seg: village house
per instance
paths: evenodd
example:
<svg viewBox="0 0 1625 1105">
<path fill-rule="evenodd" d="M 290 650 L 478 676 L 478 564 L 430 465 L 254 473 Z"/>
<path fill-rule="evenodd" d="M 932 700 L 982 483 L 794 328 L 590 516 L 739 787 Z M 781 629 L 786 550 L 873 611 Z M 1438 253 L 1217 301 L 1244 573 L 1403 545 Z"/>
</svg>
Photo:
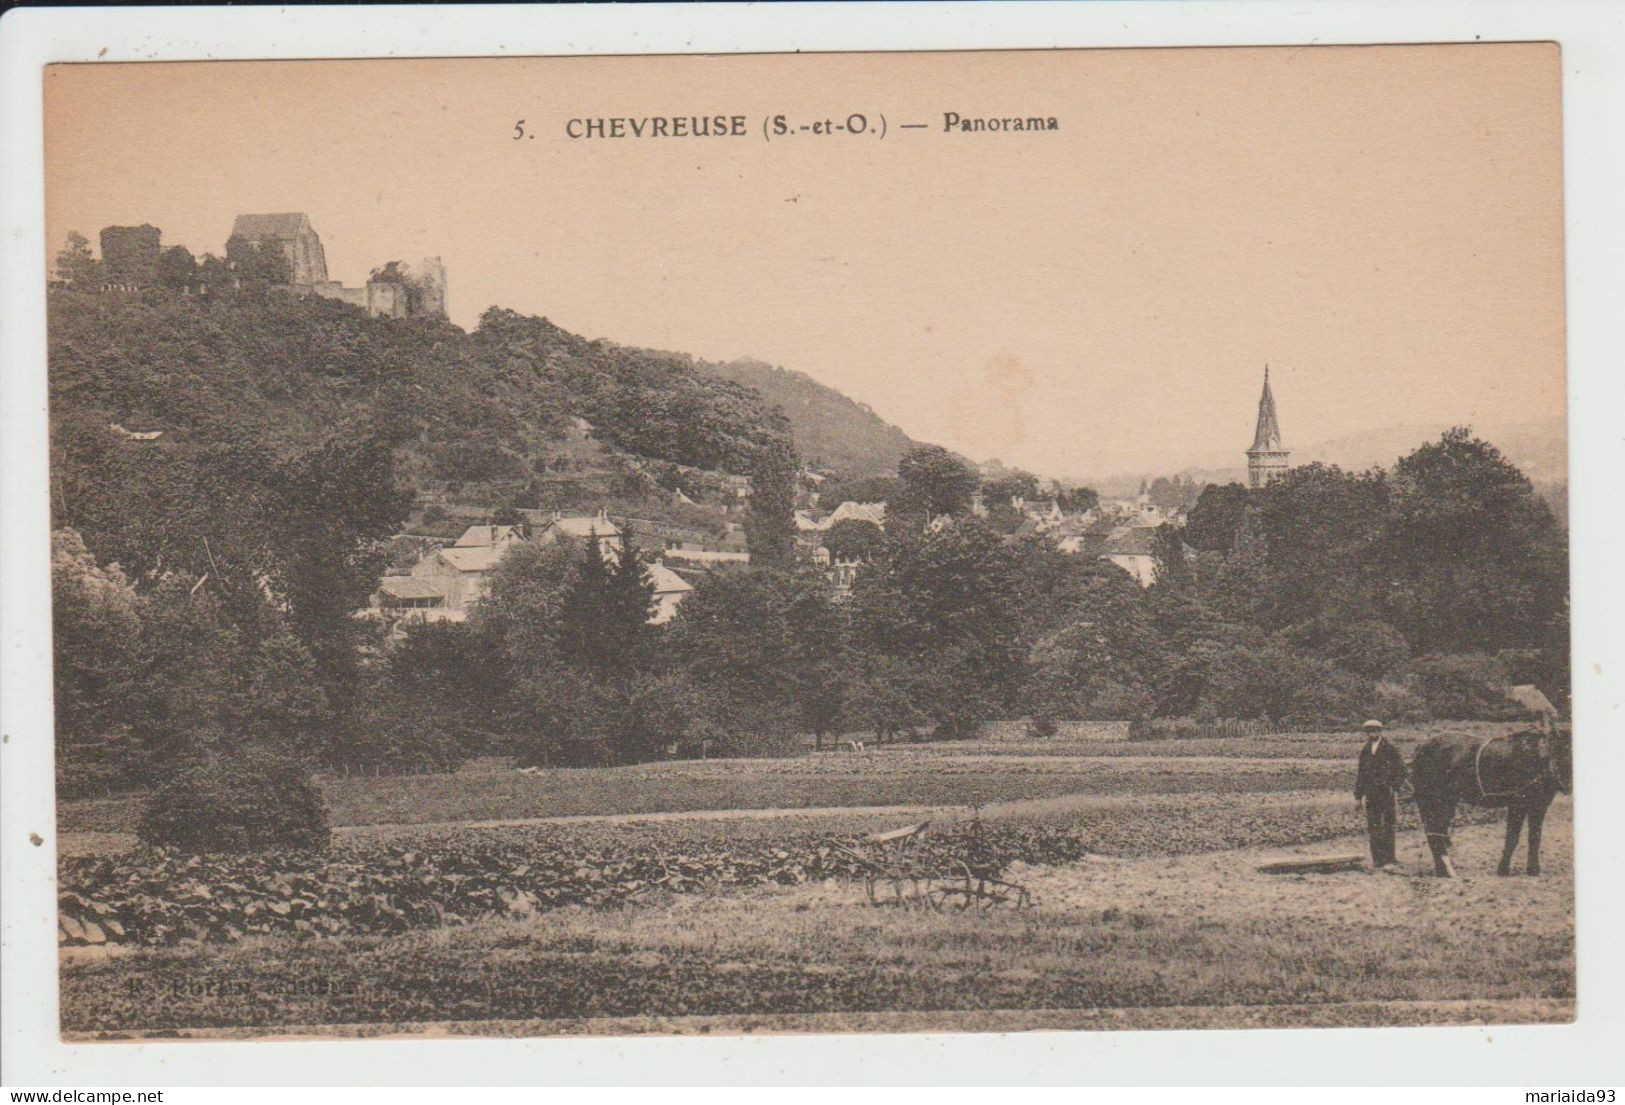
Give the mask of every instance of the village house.
<svg viewBox="0 0 1625 1105">
<path fill-rule="evenodd" d="M 618 556 L 623 544 L 622 530 L 601 510 L 596 516 L 567 516 L 557 513 L 539 527 L 533 540 L 539 543 L 567 543 L 577 547 L 589 543 L 595 544 L 607 560 Z"/>
<path fill-rule="evenodd" d="M 1029 520 L 1033 521 L 1038 532 L 1049 532 L 1062 524 L 1067 518 L 1056 500 L 1052 499 L 1045 503 L 1028 504 L 1023 500 L 1018 508 Z"/>
<path fill-rule="evenodd" d="M 455 543 L 454 547 L 470 548 L 475 547 L 488 547 L 503 548 L 511 544 L 523 542 L 525 539 L 522 527 L 515 525 L 487 525 L 469 526 Z"/>
<path fill-rule="evenodd" d="M 372 616 L 392 622 L 396 631 L 409 622 L 463 621 L 488 592 L 490 575 L 511 547 L 530 542 L 566 542 L 581 549 L 592 543 L 608 561 L 620 555 L 624 533 L 602 512 L 595 516 L 567 516 L 556 514 L 542 525 L 534 538 L 528 538 L 522 526 L 485 524 L 469 526 L 452 546 L 428 550 L 406 575 L 385 575 L 373 597 Z M 654 589 L 651 624 L 664 624 L 673 618 L 681 602 L 693 589 L 693 584 L 659 560 L 646 567 Z"/>
<path fill-rule="evenodd" d="M 408 576 L 385 576 L 373 598 L 377 613 L 386 618 L 396 620 L 440 621 L 445 620 L 462 621 L 466 616 L 466 610 L 452 611 L 446 608 L 446 595 L 438 585 L 431 580 Z"/>
<path fill-rule="evenodd" d="M 1107 537 L 1101 546 L 1097 555 L 1101 559 L 1108 561 L 1127 572 L 1143 587 L 1149 587 L 1156 579 L 1158 570 L 1155 554 L 1155 531 L 1149 528 L 1129 526 L 1120 528 Z"/>
<path fill-rule="evenodd" d="M 489 576 L 510 546 L 505 545 L 457 546 L 436 550 L 424 556 L 412 569 L 410 577 L 430 583 L 444 596 L 444 608 L 465 614 L 485 596 Z"/>
<path fill-rule="evenodd" d="M 846 558 L 833 556 L 827 547 L 820 545 L 811 554 L 811 561 L 823 571 L 825 576 L 834 589 L 837 598 L 841 598 L 849 594 L 860 570 L 864 567 L 864 561 L 857 557 Z"/>
<path fill-rule="evenodd" d="M 720 569 L 741 568 L 749 564 L 751 555 L 746 550 L 718 550 L 696 547 L 681 543 L 668 543 L 662 551 L 662 558 L 694 567 L 707 567 Z"/>
<path fill-rule="evenodd" d="M 884 501 L 863 503 L 848 500 L 826 513 L 809 510 L 799 510 L 795 512 L 795 522 L 798 531 L 805 533 L 824 532 L 842 521 L 850 520 L 868 522 L 884 530 L 887 505 Z"/>
<path fill-rule="evenodd" d="M 668 622 L 676 615 L 679 604 L 694 590 L 693 585 L 662 563 L 658 561 L 648 566 L 647 572 L 649 580 L 653 584 L 655 608 L 649 620 L 651 624 L 660 625 Z"/>
</svg>

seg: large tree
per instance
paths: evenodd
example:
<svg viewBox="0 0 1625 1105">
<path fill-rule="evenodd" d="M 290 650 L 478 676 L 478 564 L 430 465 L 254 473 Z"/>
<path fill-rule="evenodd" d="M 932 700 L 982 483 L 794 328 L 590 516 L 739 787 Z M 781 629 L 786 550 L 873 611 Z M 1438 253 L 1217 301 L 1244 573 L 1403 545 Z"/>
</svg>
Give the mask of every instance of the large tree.
<svg viewBox="0 0 1625 1105">
<path fill-rule="evenodd" d="M 354 614 L 365 606 L 388 562 L 387 539 L 398 531 L 411 507 L 411 493 L 396 484 L 391 445 L 379 435 L 330 441 L 274 467 L 266 479 L 265 515 L 260 522 L 269 555 L 266 574 L 285 605 L 291 627 L 312 655 L 337 709 L 343 714 L 357 674 L 359 636 Z"/>
<path fill-rule="evenodd" d="M 884 531 L 873 522 L 856 518 L 845 518 L 829 528 L 823 536 L 822 541 L 833 557 L 842 560 L 869 560 L 879 553 L 884 544 Z"/>
<path fill-rule="evenodd" d="M 159 256 L 157 266 L 157 277 L 160 284 L 171 289 L 187 289 L 196 283 L 198 276 L 198 264 L 192 253 L 184 245 L 174 245 L 163 250 Z"/>
<path fill-rule="evenodd" d="M 793 562 L 795 551 L 795 527 L 794 514 L 799 462 L 789 437 L 788 424 L 776 409 L 773 413 L 773 423 L 780 435 L 756 448 L 751 471 L 751 494 L 744 523 L 745 535 L 753 564 L 766 567 L 786 567 Z"/>
<path fill-rule="evenodd" d="M 486 591 L 470 622 L 497 645 L 516 675 L 526 670 L 548 667 L 558 661 L 557 640 L 564 601 L 576 568 L 576 552 L 564 543 L 516 543 L 508 548 L 490 575 Z"/>
<path fill-rule="evenodd" d="M 1293 469 L 1251 495 L 1249 527 L 1262 552 L 1266 572 L 1252 596 L 1252 620 L 1272 630 L 1316 617 L 1358 618 L 1369 615 L 1381 586 L 1373 569 L 1372 552 L 1382 529 L 1388 505 L 1388 485 L 1381 470 L 1353 474 L 1334 466 L 1313 464 Z"/>
<path fill-rule="evenodd" d="M 791 716 L 821 744 L 824 736 L 836 730 L 844 717 L 851 663 L 848 625 L 844 609 L 833 601 L 822 574 L 808 570 L 753 570 L 705 577 L 683 604 L 671 625 L 669 654 L 675 667 L 709 697 L 714 720 L 721 728 L 739 730 L 781 726 Z"/>
<path fill-rule="evenodd" d="M 789 613 L 801 582 L 794 572 L 754 569 L 745 572 L 716 574 L 705 577 L 685 599 L 670 626 L 670 651 L 674 662 L 694 680 L 736 707 L 752 709 L 787 705 L 793 698 L 793 636 Z"/>
<path fill-rule="evenodd" d="M 898 470 L 903 486 L 904 510 L 922 512 L 929 518 L 945 515 L 959 515 L 967 511 L 980 484 L 979 477 L 966 461 L 941 446 L 921 445 L 912 449 L 900 459 Z"/>
<path fill-rule="evenodd" d="M 1536 495 L 1529 480 L 1494 447 L 1459 427 L 1401 459 L 1393 470 L 1392 501 L 1375 550 L 1387 585 L 1382 600 L 1390 618 L 1418 652 L 1469 652 L 1533 646 L 1566 647 L 1567 540 L 1548 506 Z"/>
<path fill-rule="evenodd" d="M 97 265 L 88 240 L 76 230 L 68 234 L 63 249 L 56 255 L 55 272 L 57 280 L 77 290 L 92 290 L 97 283 Z"/>
<path fill-rule="evenodd" d="M 97 761 L 118 760 L 116 748 L 128 738 L 131 729 L 130 698 L 138 677 L 142 600 L 117 566 L 99 566 L 76 531 L 66 528 L 52 534 L 52 636 L 54 651 L 55 727 L 59 777 L 65 776 L 69 789 L 110 788 L 116 765 L 100 765 Z M 99 766 L 105 772 L 92 778 L 86 774 Z"/>
<path fill-rule="evenodd" d="M 944 735 L 967 736 L 978 723 L 1011 701 L 1022 674 L 1021 580 L 1016 565 L 1019 554 L 996 534 L 972 518 L 929 532 L 909 531 L 889 539 L 886 555 L 858 577 L 853 594 L 854 616 L 861 637 L 876 651 L 902 660 L 918 662 L 933 682 L 923 705 Z"/>
<path fill-rule="evenodd" d="M 1056 482 L 1052 482 L 1051 493 L 1060 508 L 1067 513 L 1083 513 L 1098 507 L 1099 495 L 1095 489 L 1088 487 L 1064 487 Z"/>
<path fill-rule="evenodd" d="M 1040 483 L 1038 477 L 1028 472 L 1018 469 L 986 482 L 982 488 L 984 499 L 990 508 L 1001 503 L 1008 504 L 1011 498 L 1036 499 L 1040 492 Z"/>
<path fill-rule="evenodd" d="M 618 551 L 611 553 L 594 541 L 584 543 L 559 609 L 558 655 L 564 663 L 605 679 L 626 679 L 648 662 L 654 587 L 632 541 L 625 535 Z"/>
<path fill-rule="evenodd" d="M 1249 498 L 1247 489 L 1242 484 L 1233 482 L 1226 484 L 1210 484 L 1204 487 L 1188 516 L 1184 537 L 1185 542 L 1197 550 L 1227 553 L 1233 548 L 1237 534 L 1247 509 Z"/>
</svg>

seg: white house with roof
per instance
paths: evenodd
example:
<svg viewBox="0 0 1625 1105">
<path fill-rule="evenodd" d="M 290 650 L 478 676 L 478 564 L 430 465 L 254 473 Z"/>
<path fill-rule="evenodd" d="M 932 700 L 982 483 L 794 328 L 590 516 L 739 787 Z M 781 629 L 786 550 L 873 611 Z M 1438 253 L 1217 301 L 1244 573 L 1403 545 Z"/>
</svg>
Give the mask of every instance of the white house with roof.
<svg viewBox="0 0 1625 1105">
<path fill-rule="evenodd" d="M 488 584 L 488 578 L 510 545 L 495 546 L 454 546 L 429 552 L 412 568 L 411 577 L 427 582 L 438 589 L 445 597 L 444 608 L 456 611 L 466 611 L 484 597 Z"/>
<path fill-rule="evenodd" d="M 427 552 L 407 575 L 384 576 L 374 597 L 375 614 L 403 621 L 462 621 L 487 592 L 490 575 L 510 548 L 528 542 L 520 526 L 486 525 L 469 526 L 453 545 Z M 544 525 L 533 540 L 582 544 L 592 542 L 607 560 L 618 556 L 623 542 L 622 531 L 601 512 L 596 516 L 556 516 Z M 663 624 L 675 616 L 679 603 L 693 590 L 693 585 L 658 560 L 646 568 L 654 589 L 655 608 L 650 618 L 651 624 Z"/>
<path fill-rule="evenodd" d="M 822 528 L 828 529 L 842 521 L 851 520 L 871 523 L 884 529 L 886 515 L 886 502 L 871 502 L 863 503 L 851 501 L 845 501 L 835 508 L 824 521 Z"/>
<path fill-rule="evenodd" d="M 843 502 L 827 514 L 820 515 L 811 511 L 799 510 L 794 513 L 797 530 L 806 533 L 826 531 L 842 521 L 850 520 L 868 522 L 884 529 L 887 503 L 883 502 L 862 503 L 848 500 Z"/>
<path fill-rule="evenodd" d="M 622 530 L 607 515 L 605 511 L 601 510 L 596 516 L 566 516 L 557 513 L 537 530 L 533 540 L 539 543 L 564 542 L 576 545 L 588 542 L 595 544 L 607 559 L 620 553 L 623 542 Z"/>
<path fill-rule="evenodd" d="M 1157 578 L 1157 566 L 1154 547 L 1155 531 L 1149 528 L 1130 526 L 1116 531 L 1107 538 L 1100 550 L 1099 557 L 1112 563 L 1126 571 L 1143 587 L 1149 587 Z"/>
<path fill-rule="evenodd" d="M 525 538 L 522 527 L 515 525 L 487 525 L 472 525 L 454 542 L 454 547 L 505 547 L 512 544 L 524 542 Z"/>
<path fill-rule="evenodd" d="M 649 620 L 651 624 L 664 624 L 675 617 L 679 604 L 694 590 L 693 586 L 671 569 L 658 561 L 647 566 L 647 577 L 654 586 L 655 608 Z"/>
<path fill-rule="evenodd" d="M 467 608 L 451 609 L 446 605 L 447 597 L 441 586 L 433 580 L 407 576 L 385 576 L 373 598 L 373 606 L 368 615 L 386 623 L 391 640 L 401 639 L 407 626 L 415 623 L 460 622 L 467 620 Z"/>
</svg>

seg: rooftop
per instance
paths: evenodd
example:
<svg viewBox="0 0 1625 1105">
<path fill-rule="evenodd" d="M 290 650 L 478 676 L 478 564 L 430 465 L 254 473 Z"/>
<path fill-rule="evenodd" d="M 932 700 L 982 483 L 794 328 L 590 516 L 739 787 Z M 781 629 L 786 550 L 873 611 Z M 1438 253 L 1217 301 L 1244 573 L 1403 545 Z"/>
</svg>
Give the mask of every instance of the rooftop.
<svg viewBox="0 0 1625 1105">
<path fill-rule="evenodd" d="M 409 576 L 385 576 L 378 589 L 381 593 L 397 599 L 424 599 L 438 597 L 443 597 L 441 590 L 429 581 Z"/>
<path fill-rule="evenodd" d="M 1147 528 L 1137 527 L 1117 530 L 1108 536 L 1101 549 L 1100 556 L 1151 556 L 1155 554 L 1155 530 Z"/>
<path fill-rule="evenodd" d="M 455 547 L 485 547 L 494 546 L 507 541 L 524 540 L 519 527 L 510 525 L 475 525 L 467 528 L 455 543 Z"/>
<path fill-rule="evenodd" d="M 281 239 L 294 239 L 304 231 L 310 229 L 308 217 L 303 213 L 265 213 L 237 215 L 233 225 L 232 236 L 254 239 L 274 238 Z"/>
<path fill-rule="evenodd" d="M 572 537 L 585 538 L 621 536 L 621 529 L 602 515 L 597 516 L 572 516 L 555 518 L 546 525 L 545 529 L 556 529 L 559 533 Z"/>
<path fill-rule="evenodd" d="M 692 585 L 663 564 L 657 562 L 648 566 L 647 570 L 650 581 L 654 584 L 656 595 L 690 592 L 694 589 Z"/>
<path fill-rule="evenodd" d="M 472 572 L 483 572 L 493 570 L 507 550 L 505 546 L 454 547 L 439 550 L 438 555 L 453 567 L 461 571 Z"/>
</svg>

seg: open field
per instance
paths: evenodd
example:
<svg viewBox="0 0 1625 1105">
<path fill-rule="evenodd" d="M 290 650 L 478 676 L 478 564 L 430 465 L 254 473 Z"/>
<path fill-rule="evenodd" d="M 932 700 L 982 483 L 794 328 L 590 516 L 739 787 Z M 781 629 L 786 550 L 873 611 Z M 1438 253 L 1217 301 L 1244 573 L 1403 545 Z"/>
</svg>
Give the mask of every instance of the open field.
<svg viewBox="0 0 1625 1105">
<path fill-rule="evenodd" d="M 1125 1028 L 1161 1017 L 1163 1025 L 1379 1023 L 1368 1003 L 1400 1003 L 1399 1023 L 1569 1019 L 1573 994 L 1571 839 L 1566 815 L 1549 825 L 1546 876 L 1539 879 L 1489 877 L 1499 831 L 1489 825 L 1458 834 L 1464 877 L 1451 883 L 1418 876 L 1423 859 L 1419 833 L 1401 838 L 1407 875 L 1264 876 L 1256 872 L 1260 850 L 1041 867 L 1016 872 L 1036 895 L 1032 910 L 939 914 L 868 908 L 853 883 L 838 880 L 740 893 L 665 895 L 615 908 L 570 907 L 529 917 L 385 937 L 246 941 L 226 947 L 192 947 L 70 957 L 64 972 L 64 1032 L 80 1034 L 344 1025 L 366 1032 L 408 1031 L 422 1022 L 478 1021 L 486 1033 L 612 1030 L 605 1018 L 642 1018 L 654 1032 L 670 1017 L 691 1028 L 712 1018 L 795 1031 L 800 1015 L 820 1014 L 824 1030 L 850 1026 L 838 1014 L 916 1014 L 902 1025 L 917 1029 L 962 1027 L 961 1009 L 983 1014 L 1044 1010 L 1044 1022 L 1005 1017 L 1003 1027 L 1065 1026 L 1069 1019 L 1109 1028 L 1101 1010 L 1122 1009 Z M 1233 1019 L 1189 1010 L 1192 1006 L 1233 1008 Z M 1359 848 L 1351 836 L 1329 845 L 1334 851 Z"/>
<path fill-rule="evenodd" d="M 1076 794 L 1264 793 L 1283 790 L 1339 789 L 1359 743 L 1349 734 L 1285 734 L 1280 736 L 1158 741 L 989 741 L 892 745 L 861 755 L 843 751 L 781 759 L 681 761 L 605 769 L 549 769 L 533 775 L 520 774 L 499 759 L 479 759 L 452 774 L 384 777 L 322 777 L 321 784 L 337 826 L 498 821 L 712 810 L 981 805 Z M 138 796 L 63 802 L 58 825 L 69 851 L 87 845 L 77 834 L 133 832 L 141 809 Z M 1423 732 L 1399 730 L 1393 739 L 1407 753 Z M 1476 728 L 1457 724 L 1437 728 Z"/>
<path fill-rule="evenodd" d="M 522 775 L 488 759 L 452 775 L 327 781 L 339 829 L 327 855 L 160 865 L 128 852 L 132 800 L 74 803 L 63 808 L 62 884 L 137 905 L 154 878 L 175 880 L 162 914 L 125 913 L 128 945 L 63 949 L 63 1031 L 71 1036 L 288 1034 L 479 1033 L 903 1030 L 1553 1021 L 1571 1018 L 1574 988 L 1572 846 L 1567 798 L 1551 811 L 1540 879 L 1491 877 L 1501 834 L 1493 813 L 1465 810 L 1457 832 L 1458 881 L 1424 878 L 1425 849 L 1412 806 L 1401 806 L 1400 856 L 1408 874 L 1259 875 L 1257 863 L 1284 850 L 1362 853 L 1361 819 L 1349 797 L 1352 738 L 1328 733 L 1215 741 L 925 744 L 788 759 L 688 762 Z M 832 843 L 926 819 L 948 855 L 976 834 L 1034 894 L 1034 908 L 965 914 L 870 908 Z M 278 904 L 279 886 L 345 922 L 323 930 L 320 914 Z M 273 910 L 244 925 L 231 911 L 250 898 Z"/>
</svg>

